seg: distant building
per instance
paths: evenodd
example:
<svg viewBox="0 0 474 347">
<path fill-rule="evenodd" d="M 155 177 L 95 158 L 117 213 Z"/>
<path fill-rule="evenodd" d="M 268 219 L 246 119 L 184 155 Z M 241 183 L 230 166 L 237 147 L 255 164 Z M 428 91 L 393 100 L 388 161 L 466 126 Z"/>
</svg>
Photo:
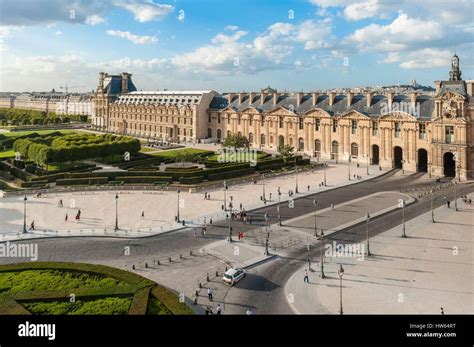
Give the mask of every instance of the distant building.
<svg viewBox="0 0 474 347">
<path fill-rule="evenodd" d="M 306 93 L 281 93 L 269 87 L 258 92 L 217 94 L 213 91 L 160 91 L 138 92 L 132 82 L 130 74 L 114 75 L 100 74 L 99 85 L 94 99 L 96 107 L 95 127 L 113 132 L 174 141 L 192 141 L 219 142 L 231 134 L 242 134 L 248 138 L 252 147 L 275 152 L 280 145 L 291 145 L 299 153 L 325 160 L 354 161 L 369 161 L 385 169 L 400 168 L 409 171 L 427 172 L 435 176 L 455 176 L 461 178 L 473 177 L 474 155 L 474 98 L 473 93 L 474 81 L 462 81 L 459 66 L 459 58 L 455 55 L 452 60 L 449 81 L 436 81 L 434 93 L 423 93 L 410 87 L 407 91 L 399 87 L 361 93 L 347 90 L 342 94 L 334 91 Z"/>
</svg>

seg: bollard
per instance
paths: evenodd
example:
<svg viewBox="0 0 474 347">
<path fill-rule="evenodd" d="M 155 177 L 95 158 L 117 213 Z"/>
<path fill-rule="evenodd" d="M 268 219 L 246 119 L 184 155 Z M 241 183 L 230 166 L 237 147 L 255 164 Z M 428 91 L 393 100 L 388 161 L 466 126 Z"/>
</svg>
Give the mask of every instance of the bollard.
<svg viewBox="0 0 474 347">
<path fill-rule="evenodd" d="M 189 253 L 190 257 L 191 256 L 193 255 L 193 251 L 191 250 Z"/>
<path fill-rule="evenodd" d="M 195 297 L 193 303 L 195 305 L 197 305 L 197 297 Z"/>
<path fill-rule="evenodd" d="M 228 269 L 226 265 L 225 269 L 226 273 Z"/>
<path fill-rule="evenodd" d="M 132 265 L 132 269 L 135 270 L 135 265 Z"/>
<path fill-rule="evenodd" d="M 199 282 L 199 283 L 199 287 L 201 290 L 202 286 L 201 282 Z"/>
<path fill-rule="evenodd" d="M 208 283 L 209 281 L 209 275 L 207 273 L 206 280 Z"/>
<path fill-rule="evenodd" d="M 160 260 L 157 260 L 157 265 L 160 265 Z"/>
<path fill-rule="evenodd" d="M 183 259 L 183 257 L 181 253 L 180 255 L 180 259 Z"/>
<path fill-rule="evenodd" d="M 172 261 L 170 256 L 169 259 L 170 264 Z"/>
<path fill-rule="evenodd" d="M 196 290 L 195 293 L 195 294 L 196 299 L 199 295 L 199 290 Z"/>
<path fill-rule="evenodd" d="M 216 272 L 216 277 L 220 276 L 219 275 L 217 269 Z"/>
</svg>

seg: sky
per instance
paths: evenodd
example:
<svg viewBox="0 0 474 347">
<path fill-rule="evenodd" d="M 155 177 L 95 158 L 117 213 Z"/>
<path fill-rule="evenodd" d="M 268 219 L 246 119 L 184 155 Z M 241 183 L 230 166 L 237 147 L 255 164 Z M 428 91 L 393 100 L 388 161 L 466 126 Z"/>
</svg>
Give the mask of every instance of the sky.
<svg viewBox="0 0 474 347">
<path fill-rule="evenodd" d="M 283 91 L 308 91 L 366 86 L 408 84 L 414 78 L 419 84 L 433 86 L 434 80 L 448 80 L 451 56 L 456 52 L 459 57 L 463 80 L 474 79 L 474 0 L 396 0 L 169 0 L 0 0 L 0 91 L 46 91 L 68 85 L 70 92 L 90 91 L 97 88 L 99 71 L 115 74 L 129 71 L 138 90 L 180 90 L 257 91 L 268 86 Z"/>
</svg>

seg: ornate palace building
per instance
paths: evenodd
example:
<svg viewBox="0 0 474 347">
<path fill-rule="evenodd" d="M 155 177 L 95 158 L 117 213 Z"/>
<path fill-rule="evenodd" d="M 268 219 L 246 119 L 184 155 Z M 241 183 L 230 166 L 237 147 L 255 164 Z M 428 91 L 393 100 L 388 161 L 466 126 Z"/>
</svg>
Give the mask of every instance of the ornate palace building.
<svg viewBox="0 0 474 347">
<path fill-rule="evenodd" d="M 458 58 L 456 54 L 452 59 L 449 81 L 435 81 L 436 92 L 434 96 L 414 92 L 399 95 L 392 90 L 381 95 L 373 92 L 338 94 L 334 92 L 322 93 L 282 93 L 270 88 L 264 89 L 259 92 L 218 94 L 213 91 L 174 91 L 138 92 L 131 81 L 131 74 L 111 76 L 101 73 L 96 98 L 96 123 L 109 131 L 174 141 L 190 141 L 219 142 L 230 134 L 240 133 L 249 139 L 252 147 L 275 152 L 281 144 L 293 146 L 298 153 L 324 160 L 355 161 L 370 162 L 386 169 L 397 167 L 409 171 L 429 172 L 433 176 L 457 177 L 464 179 L 473 177 L 474 153 L 473 141 L 474 135 L 474 81 L 462 81 Z"/>
</svg>

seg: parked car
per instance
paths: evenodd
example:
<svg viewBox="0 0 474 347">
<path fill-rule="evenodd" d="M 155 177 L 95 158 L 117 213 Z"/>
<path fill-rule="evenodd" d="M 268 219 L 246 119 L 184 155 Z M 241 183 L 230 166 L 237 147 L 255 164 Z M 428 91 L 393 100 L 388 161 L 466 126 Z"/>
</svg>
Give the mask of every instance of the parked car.
<svg viewBox="0 0 474 347">
<path fill-rule="evenodd" d="M 225 272 L 225 273 L 223 277 L 223 281 L 228 284 L 233 285 L 238 282 L 243 278 L 244 278 L 246 274 L 244 269 L 240 268 L 232 268 Z"/>
</svg>

